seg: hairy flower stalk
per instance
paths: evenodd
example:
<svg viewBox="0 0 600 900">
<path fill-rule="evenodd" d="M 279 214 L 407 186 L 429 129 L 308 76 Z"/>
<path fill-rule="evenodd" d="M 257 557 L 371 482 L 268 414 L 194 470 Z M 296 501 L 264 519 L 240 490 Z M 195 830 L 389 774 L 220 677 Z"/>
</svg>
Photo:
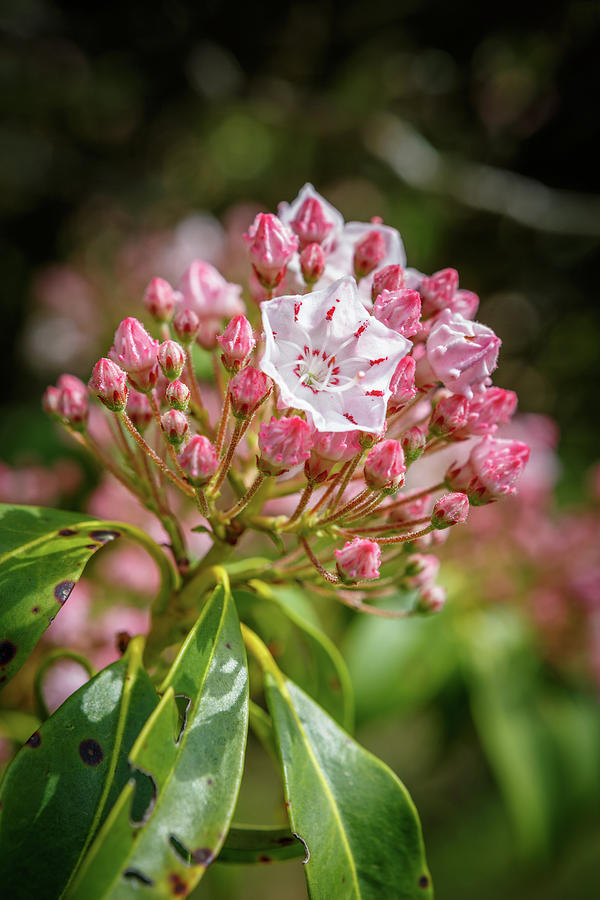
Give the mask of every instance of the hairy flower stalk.
<svg viewBox="0 0 600 900">
<path fill-rule="evenodd" d="M 317 585 L 356 610 L 386 616 L 386 611 L 369 604 L 392 584 L 417 586 L 420 599 L 411 614 L 439 611 L 446 597 L 435 581 L 435 564 L 423 562 L 452 526 L 463 523 L 472 508 L 513 494 L 529 453 L 526 445 L 502 436 L 516 408 L 516 394 L 491 385 L 501 341 L 487 325 L 474 321 L 479 297 L 459 286 L 459 274 L 450 267 L 428 276 L 407 268 L 400 233 L 380 220 L 350 223 L 309 184 L 293 202 L 280 204 L 277 215 L 260 212 L 245 236 L 250 291 L 261 307 L 244 308 L 241 285 L 230 282 L 208 262 L 196 260 L 182 273 L 177 290 L 158 276 L 151 281 L 140 307 L 155 324 L 149 329 L 132 315 L 118 325 L 112 349 L 94 365 L 88 388 L 66 375 L 44 395 L 44 408 L 86 447 L 160 519 L 178 560 L 189 554 L 185 579 L 209 584 L 214 565 L 223 565 L 250 531 L 273 564 L 260 570 L 262 580 L 295 579 Z M 192 351 L 195 342 L 210 353 L 223 390 L 197 380 Z M 111 442 L 94 434 L 94 417 L 87 414 L 93 396 L 118 427 Z M 200 512 L 213 545 L 201 559 L 194 558 L 189 533 Z"/>
</svg>

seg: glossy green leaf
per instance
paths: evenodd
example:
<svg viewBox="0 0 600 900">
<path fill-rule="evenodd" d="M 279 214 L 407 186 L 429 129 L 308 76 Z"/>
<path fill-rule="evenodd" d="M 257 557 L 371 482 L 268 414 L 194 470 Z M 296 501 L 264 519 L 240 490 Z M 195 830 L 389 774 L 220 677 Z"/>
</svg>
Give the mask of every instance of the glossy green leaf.
<svg viewBox="0 0 600 900">
<path fill-rule="evenodd" d="M 59 897 L 86 847 L 129 778 L 128 754 L 142 726 L 158 703 L 156 692 L 141 665 L 143 638 L 133 638 L 123 658 L 102 671 L 78 690 L 32 735 L 16 757 L 6 774 L 0 793 L 0 885 L 10 898 Z"/>
<path fill-rule="evenodd" d="M 153 798 L 142 816 L 131 813 L 136 784 L 130 782 L 120 796 L 91 850 L 68 897 L 89 900 L 106 897 L 129 898 L 142 886 L 146 897 L 162 897 L 189 892 L 218 854 L 227 833 L 236 802 L 242 771 L 248 721 L 248 678 L 245 654 L 235 607 L 228 589 L 218 586 L 186 640 L 163 685 L 163 699 L 140 734 L 130 754 L 130 763 L 153 788 Z"/>
<path fill-rule="evenodd" d="M 292 829 L 306 843 L 308 859 L 305 870 L 310 896 L 319 900 L 378 900 L 390 898 L 413 900 L 432 897 L 431 879 L 427 870 L 419 818 L 407 791 L 393 772 L 379 760 L 359 745 L 293 682 L 267 671 L 265 675 L 266 694 L 280 749 L 287 805 Z"/>
<path fill-rule="evenodd" d="M 173 577 L 173 571 L 159 547 L 144 534 L 132 526 L 108 523 L 75 513 L 29 506 L 11 506 L 0 504 L 0 626 L 0 686 L 9 680 L 25 661 L 48 626 L 68 599 L 86 564 L 96 550 L 124 533 L 138 541 L 151 553 L 161 570 L 164 592 L 168 595 Z"/>
<path fill-rule="evenodd" d="M 275 828 L 251 826 L 234 826 L 230 830 L 219 856 L 219 862 L 237 863 L 267 863 L 291 859 L 306 858 L 306 849 L 302 841 L 287 828 Z"/>
<path fill-rule="evenodd" d="M 234 596 L 242 619 L 252 627 L 269 647 L 279 666 L 344 727 L 352 731 L 354 713 L 351 681 L 343 657 L 328 636 L 311 622 L 307 621 L 285 600 L 279 598 L 277 589 L 257 581 L 252 583 L 257 592 L 235 591 Z"/>
</svg>

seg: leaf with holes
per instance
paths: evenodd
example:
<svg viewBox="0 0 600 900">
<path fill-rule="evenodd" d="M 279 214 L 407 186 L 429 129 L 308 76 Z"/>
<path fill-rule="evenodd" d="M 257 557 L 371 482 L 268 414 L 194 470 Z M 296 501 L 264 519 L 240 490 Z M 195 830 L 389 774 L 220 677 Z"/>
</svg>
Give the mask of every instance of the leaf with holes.
<svg viewBox="0 0 600 900">
<path fill-rule="evenodd" d="M 385 897 L 418 900 L 432 897 L 431 881 L 426 864 L 420 825 L 416 810 L 405 788 L 393 772 L 379 760 L 360 746 L 296 685 L 277 672 L 266 671 L 265 678 L 267 700 L 275 728 L 282 764 L 287 805 L 292 828 L 306 844 L 308 859 L 305 870 L 310 896 L 316 900 L 339 898 L 346 900 L 380 900 Z"/>
<path fill-rule="evenodd" d="M 117 531 L 104 529 L 102 522 L 78 514 L 32 507 L 15 507 L 0 505 L 0 595 L 3 599 L 0 611 L 0 684 L 9 680 L 25 661 L 46 629 L 65 603 L 90 557 L 102 544 L 120 535 Z"/>
<path fill-rule="evenodd" d="M 88 561 L 96 550 L 124 533 L 143 545 L 151 554 L 161 569 L 163 587 L 168 590 L 173 577 L 168 561 L 158 546 L 139 530 L 129 525 L 103 522 L 77 513 L 27 506 L 11 506 L 0 504 L 0 594 L 2 601 L 0 608 L 0 687 L 9 680 L 25 661 L 47 628 L 67 600 Z"/>
<path fill-rule="evenodd" d="M 240 784 L 245 749 L 248 715 L 248 675 L 244 648 L 235 606 L 228 589 L 218 586 L 183 645 L 161 689 L 162 700 L 140 734 L 130 754 L 130 763 L 154 786 L 154 797 L 142 815 L 134 813 L 131 802 L 136 800 L 135 785 L 131 782 L 123 791 L 89 853 L 69 897 L 87 900 L 130 898 L 136 889 L 152 888 L 148 896 L 160 897 L 188 893 L 218 854 L 229 828 Z"/>
<path fill-rule="evenodd" d="M 87 846 L 130 777 L 127 756 L 141 728 L 158 703 L 158 696 L 142 666 L 143 639 L 134 637 L 122 659 L 102 671 L 73 694 L 30 738 L 15 758 L 4 779 L 0 795 L 0 881 L 6 894 L 15 900 L 37 897 L 58 897 Z"/>
<path fill-rule="evenodd" d="M 344 727 L 350 731 L 353 726 L 353 699 L 351 682 L 343 657 L 328 636 L 280 598 L 276 589 L 258 581 L 252 581 L 255 593 L 242 590 L 233 592 L 242 620 L 250 625 L 270 648 L 279 666 Z"/>
</svg>

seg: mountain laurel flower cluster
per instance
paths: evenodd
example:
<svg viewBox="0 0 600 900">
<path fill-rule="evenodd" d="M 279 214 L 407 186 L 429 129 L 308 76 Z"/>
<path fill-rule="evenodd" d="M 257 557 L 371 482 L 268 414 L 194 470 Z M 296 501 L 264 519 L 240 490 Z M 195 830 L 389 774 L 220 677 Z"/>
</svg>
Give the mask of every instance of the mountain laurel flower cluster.
<svg viewBox="0 0 600 900">
<path fill-rule="evenodd" d="M 452 267 L 427 275 L 407 266 L 401 234 L 378 219 L 351 223 L 309 184 L 293 202 L 279 205 L 278 214 L 259 213 L 244 236 L 248 260 L 248 288 L 230 282 L 208 262 L 194 260 L 174 286 L 158 275 L 150 282 L 139 308 L 116 327 L 113 345 L 93 367 L 88 386 L 66 374 L 44 393 L 44 407 L 158 518 L 167 535 L 174 563 L 182 575 L 220 563 L 248 547 L 248 567 L 262 538 L 269 564 L 260 575 L 277 584 L 294 578 L 362 612 L 393 616 L 438 612 L 446 598 L 436 580 L 439 566 L 434 551 L 451 527 L 465 522 L 470 509 L 514 493 L 530 451 L 524 443 L 496 437 L 497 429 L 510 421 L 518 402 L 514 392 L 491 385 L 501 342 L 491 328 L 477 321 L 478 295 L 459 287 L 459 275 Z M 208 535 L 213 547 L 202 561 L 193 558 L 187 525 L 190 509 L 197 529 Z M 88 405 L 96 397 L 109 420 L 112 443 L 100 435 Z M 412 606 L 402 611 L 385 609 L 385 597 L 399 588 L 412 592 Z"/>
</svg>

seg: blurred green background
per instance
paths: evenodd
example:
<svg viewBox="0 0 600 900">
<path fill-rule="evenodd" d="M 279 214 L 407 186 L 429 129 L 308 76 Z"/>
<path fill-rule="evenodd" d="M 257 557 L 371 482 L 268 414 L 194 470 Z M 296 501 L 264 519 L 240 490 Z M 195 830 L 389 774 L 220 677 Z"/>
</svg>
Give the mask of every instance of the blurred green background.
<svg viewBox="0 0 600 900">
<path fill-rule="evenodd" d="M 482 295 L 480 318 L 504 339 L 497 384 L 518 390 L 521 411 L 548 414 L 560 426 L 560 502 L 582 502 L 586 469 L 598 459 L 598 279 L 600 232 L 598 3 L 481 4 L 435 0 L 245 4 L 166 2 L 51 3 L 46 0 L 4 0 L 0 12 L 0 205 L 5 226 L 0 237 L 2 284 L 0 463 L 53 462 L 65 451 L 39 410 L 39 395 L 65 367 L 85 378 L 122 315 L 136 314 L 158 236 L 169 235 L 193 214 L 246 224 L 249 209 L 274 209 L 309 180 L 350 219 L 380 215 L 402 233 L 410 265 L 427 272 L 453 265 L 460 271 L 461 285 Z M 501 666 L 487 672 L 486 623 L 458 611 L 423 635 L 406 637 L 407 648 L 389 648 L 389 683 L 423 682 L 422 697 L 399 696 L 378 707 L 376 700 L 388 687 L 359 691 L 359 737 L 405 779 L 422 817 L 430 864 L 439 898 L 595 898 L 600 878 L 596 701 L 588 685 L 565 683 L 541 661 L 514 676 L 513 651 L 521 662 L 537 650 L 523 623 L 501 622 L 498 633 L 510 632 Z M 302 867 L 293 863 L 249 873 L 215 869 L 199 896 L 303 897 Z M 358 686 L 365 668 L 362 648 L 368 637 L 350 617 L 339 627 Z M 255 794 L 244 799 L 246 812 L 278 801 L 265 787 L 269 779 L 251 753 L 248 766 L 257 768 Z M 497 749 L 538 712 L 549 728 Z M 499 727 L 494 712 L 507 707 L 495 688 L 511 681 L 515 682 L 508 719 Z M 462 581 L 457 593 L 475 597 L 482 585 Z M 71 334 L 65 322 L 70 312 L 84 321 Z"/>
</svg>

